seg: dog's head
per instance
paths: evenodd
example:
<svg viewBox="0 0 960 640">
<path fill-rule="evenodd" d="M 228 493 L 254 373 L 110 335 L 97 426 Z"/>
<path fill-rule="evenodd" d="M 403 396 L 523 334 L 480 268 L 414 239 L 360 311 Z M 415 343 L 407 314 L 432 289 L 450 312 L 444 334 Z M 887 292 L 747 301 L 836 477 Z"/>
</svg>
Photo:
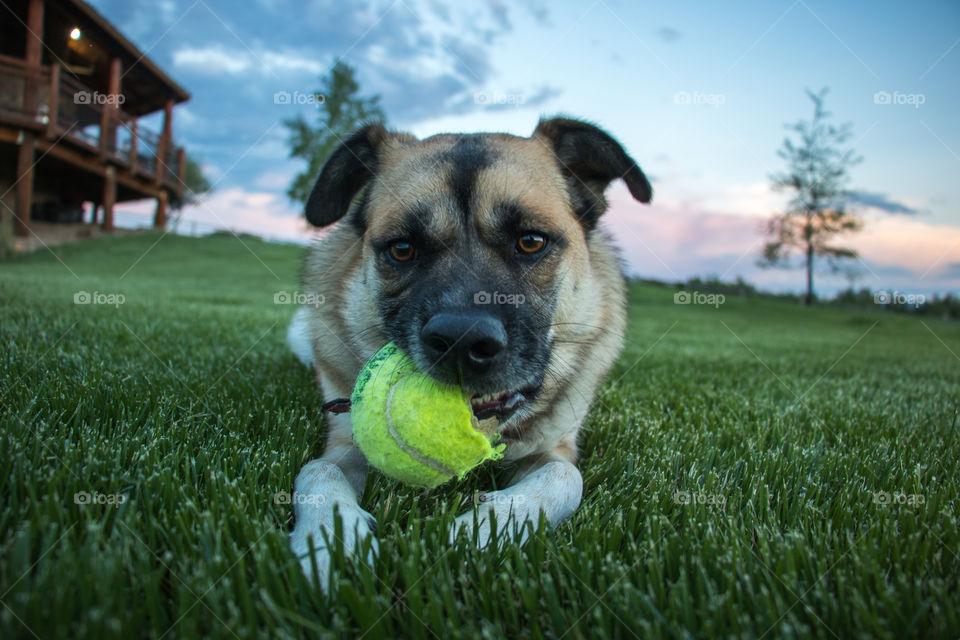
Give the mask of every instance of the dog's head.
<svg viewBox="0 0 960 640">
<path fill-rule="evenodd" d="M 343 218 L 362 244 L 362 277 L 365 289 L 349 294 L 368 296 L 377 307 L 383 334 L 411 355 L 423 371 L 443 382 L 460 384 L 473 395 L 473 410 L 480 419 L 495 415 L 503 422 L 535 397 L 544 380 L 553 347 L 555 315 L 560 304 L 575 304 L 576 289 L 590 285 L 589 239 L 607 205 L 603 193 L 612 180 L 623 179 L 636 200 L 650 202 L 651 186 L 642 171 L 613 138 L 593 125 L 570 119 L 541 120 L 530 139 L 501 134 L 437 135 L 421 141 L 374 124 L 365 126 L 342 143 L 326 162 L 307 203 L 307 221 L 322 228 Z"/>
</svg>

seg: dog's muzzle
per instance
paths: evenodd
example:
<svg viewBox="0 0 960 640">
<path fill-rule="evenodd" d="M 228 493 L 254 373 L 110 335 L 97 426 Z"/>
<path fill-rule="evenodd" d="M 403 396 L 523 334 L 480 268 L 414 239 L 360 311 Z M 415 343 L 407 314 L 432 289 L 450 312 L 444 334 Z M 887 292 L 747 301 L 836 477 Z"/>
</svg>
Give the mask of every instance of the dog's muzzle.
<svg viewBox="0 0 960 640">
<path fill-rule="evenodd" d="M 462 376 L 464 382 L 468 382 L 470 378 L 488 373 L 496 364 L 507 347 L 507 334 L 502 322 L 490 314 L 461 311 L 437 313 L 425 324 L 421 332 L 421 344 L 425 355 L 433 367 L 441 369 L 438 374 L 451 374 L 454 378 Z"/>
</svg>

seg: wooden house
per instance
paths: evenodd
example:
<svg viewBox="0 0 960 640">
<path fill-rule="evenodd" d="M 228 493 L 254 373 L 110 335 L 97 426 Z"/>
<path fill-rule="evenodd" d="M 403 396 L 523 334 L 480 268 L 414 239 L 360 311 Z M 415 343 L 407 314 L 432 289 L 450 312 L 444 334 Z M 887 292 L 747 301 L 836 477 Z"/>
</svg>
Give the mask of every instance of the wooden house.
<svg viewBox="0 0 960 640">
<path fill-rule="evenodd" d="M 75 229 L 77 237 L 114 229 L 115 203 L 149 198 L 157 200 L 153 226 L 164 227 L 170 201 L 183 195 L 185 150 L 173 146 L 173 107 L 191 96 L 85 1 L 79 0 L 6 0 L 0 8 L 0 226 L 22 249 L 44 243 L 44 236 L 63 236 L 65 228 Z M 158 111 L 159 132 L 149 131 L 137 121 Z"/>
</svg>

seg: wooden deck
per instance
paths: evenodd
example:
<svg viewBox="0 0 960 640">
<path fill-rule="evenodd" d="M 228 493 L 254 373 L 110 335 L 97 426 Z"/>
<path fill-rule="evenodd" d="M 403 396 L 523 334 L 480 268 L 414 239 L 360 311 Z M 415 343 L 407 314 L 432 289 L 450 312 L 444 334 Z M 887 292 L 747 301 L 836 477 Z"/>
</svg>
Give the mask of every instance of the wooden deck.
<svg viewBox="0 0 960 640">
<path fill-rule="evenodd" d="M 117 167 L 118 178 L 131 188 L 141 190 L 144 197 L 156 197 L 159 186 L 178 194 L 183 194 L 184 149 L 173 146 L 167 127 L 159 134 L 140 126 L 137 118 L 122 110 L 122 93 L 108 94 L 91 89 L 61 70 L 58 64 L 36 68 L 28 67 L 23 60 L 0 55 L 0 141 L 17 142 L 21 131 L 28 130 L 37 134 L 39 151 L 54 153 L 66 161 L 100 174 L 109 165 Z M 169 101 L 166 109 L 171 111 L 173 104 Z"/>
<path fill-rule="evenodd" d="M 165 227 L 169 203 L 184 195 L 185 152 L 173 142 L 173 107 L 191 96 L 84 0 L 14 0 L 0 12 L 0 94 L 0 221 L 2 237 L 13 236 L 18 247 L 56 243 L 91 236 L 94 232 L 83 225 L 74 226 L 87 202 L 103 216 L 97 221 L 104 232 L 113 230 L 115 203 L 155 198 L 154 227 Z M 160 115 L 162 127 L 157 133 L 141 126 L 141 117 Z M 66 226 L 56 232 L 43 222 Z"/>
</svg>

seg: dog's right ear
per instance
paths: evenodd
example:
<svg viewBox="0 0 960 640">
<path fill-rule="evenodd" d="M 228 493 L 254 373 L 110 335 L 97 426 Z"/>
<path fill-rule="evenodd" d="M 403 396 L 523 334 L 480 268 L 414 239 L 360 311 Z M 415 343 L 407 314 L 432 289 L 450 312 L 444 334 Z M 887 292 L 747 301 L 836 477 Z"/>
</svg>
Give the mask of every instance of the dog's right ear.
<svg viewBox="0 0 960 640">
<path fill-rule="evenodd" d="M 554 153 L 567 183 L 575 216 L 589 229 L 594 228 L 600 216 L 608 207 L 603 193 L 612 180 L 623 179 L 632 195 L 638 202 L 649 203 L 652 197 L 652 188 L 646 176 L 636 163 L 624 150 L 620 143 L 600 128 L 583 121 L 561 117 L 540 121 L 533 135 L 547 141 Z"/>
<path fill-rule="evenodd" d="M 390 132 L 381 123 L 372 123 L 364 126 L 353 133 L 333 152 L 324 165 L 306 203 L 305 212 L 307 221 L 317 227 L 327 226 L 337 221 L 345 215 L 358 192 L 370 181 L 377 172 L 382 148 L 389 138 L 400 137 Z"/>
</svg>

